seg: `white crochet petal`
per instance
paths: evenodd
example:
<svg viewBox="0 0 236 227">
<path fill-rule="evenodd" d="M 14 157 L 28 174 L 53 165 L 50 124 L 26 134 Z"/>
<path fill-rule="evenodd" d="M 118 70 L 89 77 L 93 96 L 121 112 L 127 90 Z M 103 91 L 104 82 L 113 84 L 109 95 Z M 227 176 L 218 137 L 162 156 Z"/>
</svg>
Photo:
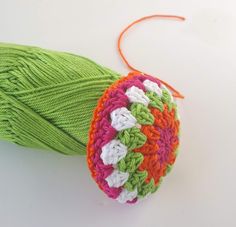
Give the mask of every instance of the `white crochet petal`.
<svg viewBox="0 0 236 227">
<path fill-rule="evenodd" d="M 118 170 L 114 170 L 105 180 L 106 180 L 110 188 L 111 187 L 115 187 L 117 188 L 121 186 L 127 181 L 129 177 L 129 173 L 125 172 L 122 172 Z"/>
<path fill-rule="evenodd" d="M 126 156 L 127 152 L 127 147 L 118 140 L 116 139 L 114 139 L 102 147 L 102 151 L 100 156 L 103 161 L 104 164 L 107 165 L 111 164 L 115 164 L 119 161 Z"/>
<path fill-rule="evenodd" d="M 144 81 L 143 84 L 145 86 L 146 90 L 154 92 L 159 96 L 163 95 L 162 94 L 162 90 L 158 85 L 158 84 L 147 79 L 147 80 Z"/>
<path fill-rule="evenodd" d="M 163 84 L 161 84 L 161 88 L 166 90 L 169 94 L 171 98 L 171 102 L 174 102 L 174 99 L 171 91 Z"/>
<path fill-rule="evenodd" d="M 116 200 L 121 203 L 126 203 L 128 201 L 132 201 L 135 197 L 136 199 L 138 192 L 137 194 L 137 190 L 136 187 L 134 191 L 129 191 L 125 189 L 123 189 L 119 196 L 118 196 Z"/>
<path fill-rule="evenodd" d="M 149 106 L 148 105 L 150 101 L 149 98 L 145 95 L 144 91 L 135 86 L 131 86 L 133 87 L 128 88 L 125 93 L 131 103 L 141 103 L 145 105 L 145 106 Z"/>
<path fill-rule="evenodd" d="M 111 118 L 111 123 L 112 127 L 116 129 L 118 131 L 125 130 L 123 129 L 131 128 L 135 126 L 137 121 L 136 119 L 127 108 L 123 107 L 119 108 L 118 108 L 111 112 L 110 116 Z"/>
</svg>

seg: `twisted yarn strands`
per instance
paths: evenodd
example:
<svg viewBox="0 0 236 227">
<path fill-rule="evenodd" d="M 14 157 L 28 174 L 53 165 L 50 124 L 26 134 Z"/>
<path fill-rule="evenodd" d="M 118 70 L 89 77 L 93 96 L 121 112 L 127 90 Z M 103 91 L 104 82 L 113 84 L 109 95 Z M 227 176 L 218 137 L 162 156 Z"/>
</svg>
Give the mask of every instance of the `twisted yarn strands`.
<svg viewBox="0 0 236 227">
<path fill-rule="evenodd" d="M 71 54 L 45 50 L 33 47 L 5 44 L 0 44 L 0 138 L 28 147 L 50 150 L 54 150 L 66 154 L 86 154 L 86 146 L 88 138 L 88 131 L 93 112 L 98 100 L 102 95 L 105 89 L 118 79 L 119 75 L 111 70 L 101 66 L 86 58 Z"/>
<path fill-rule="evenodd" d="M 170 171 L 176 159 L 179 143 L 180 122 L 175 98 L 184 98 L 184 96 L 167 83 L 157 78 L 135 69 L 126 59 L 121 48 L 121 41 L 124 34 L 134 25 L 147 19 L 158 18 L 176 19 L 183 21 L 184 17 L 169 15 L 151 15 L 139 19 L 133 22 L 122 31 L 118 39 L 117 47 L 121 58 L 132 71 L 127 76 L 123 77 L 107 68 L 101 66 L 86 58 L 67 53 L 44 50 L 39 48 L 5 44 L 0 44 L 0 138 L 28 147 L 49 150 L 54 150 L 64 154 L 72 155 L 77 154 L 85 155 L 87 150 L 87 163 L 92 176 L 100 189 L 110 197 L 121 203 L 135 203 L 157 190 L 162 182 L 162 178 Z"/>
</svg>

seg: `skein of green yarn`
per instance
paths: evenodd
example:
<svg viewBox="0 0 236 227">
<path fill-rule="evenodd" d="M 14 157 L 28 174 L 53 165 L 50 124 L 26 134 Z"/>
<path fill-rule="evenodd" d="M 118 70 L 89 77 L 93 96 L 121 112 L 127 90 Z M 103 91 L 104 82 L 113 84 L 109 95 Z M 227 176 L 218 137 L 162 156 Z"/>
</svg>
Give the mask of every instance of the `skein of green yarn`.
<svg viewBox="0 0 236 227">
<path fill-rule="evenodd" d="M 85 154 L 89 127 L 93 112 L 98 100 L 102 95 L 105 89 L 121 76 L 107 68 L 101 66 L 86 58 L 67 53 L 45 50 L 41 48 L 0 43 L 0 139 L 7 140 L 28 147 L 49 150 L 54 150 L 66 154 Z"/>
</svg>

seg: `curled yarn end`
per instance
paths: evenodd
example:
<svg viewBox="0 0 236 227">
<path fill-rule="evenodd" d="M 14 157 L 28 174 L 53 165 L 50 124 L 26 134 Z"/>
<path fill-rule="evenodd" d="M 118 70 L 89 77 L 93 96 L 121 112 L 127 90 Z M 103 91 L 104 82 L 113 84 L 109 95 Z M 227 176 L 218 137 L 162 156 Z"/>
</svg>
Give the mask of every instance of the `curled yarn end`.
<svg viewBox="0 0 236 227">
<path fill-rule="evenodd" d="M 185 17 L 173 15 L 165 15 L 153 14 L 155 15 L 151 15 L 140 18 L 136 20 L 131 23 L 126 27 L 123 29 L 118 38 L 117 45 L 117 49 L 120 56 L 123 61 L 129 69 L 137 73 L 146 74 L 132 66 L 129 62 L 125 56 L 121 47 L 121 45 L 123 38 L 124 34 L 132 27 L 137 24 L 143 21 L 155 18 L 156 19 L 172 19 L 181 21 L 185 21 L 186 20 Z M 173 97 L 181 99 L 182 99 L 186 98 L 178 91 L 172 86 L 170 85 L 166 82 L 158 78 L 159 81 L 164 85 L 169 88 L 172 92 Z"/>
</svg>

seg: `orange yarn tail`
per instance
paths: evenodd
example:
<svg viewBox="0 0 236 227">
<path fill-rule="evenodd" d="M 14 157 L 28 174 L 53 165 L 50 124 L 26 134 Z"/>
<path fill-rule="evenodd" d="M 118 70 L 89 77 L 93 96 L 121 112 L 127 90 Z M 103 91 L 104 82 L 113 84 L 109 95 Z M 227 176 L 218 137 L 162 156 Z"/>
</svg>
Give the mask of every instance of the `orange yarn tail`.
<svg viewBox="0 0 236 227">
<path fill-rule="evenodd" d="M 132 26 L 145 20 L 153 18 L 170 19 L 175 19 L 183 21 L 185 20 L 185 18 L 180 16 L 170 15 L 149 15 L 151 16 L 146 16 L 141 18 L 137 20 L 136 20 L 127 26 L 120 34 L 118 38 L 118 42 L 117 45 L 118 51 L 122 59 L 128 67 L 129 68 L 134 71 L 138 72 L 142 72 L 139 70 L 138 70 L 131 65 L 127 60 L 123 53 L 122 49 L 121 48 L 121 43 L 123 36 Z M 162 83 L 172 91 L 174 97 L 183 99 L 184 97 L 184 96 L 170 85 L 167 83 L 163 81 L 158 78 L 160 81 Z"/>
</svg>

